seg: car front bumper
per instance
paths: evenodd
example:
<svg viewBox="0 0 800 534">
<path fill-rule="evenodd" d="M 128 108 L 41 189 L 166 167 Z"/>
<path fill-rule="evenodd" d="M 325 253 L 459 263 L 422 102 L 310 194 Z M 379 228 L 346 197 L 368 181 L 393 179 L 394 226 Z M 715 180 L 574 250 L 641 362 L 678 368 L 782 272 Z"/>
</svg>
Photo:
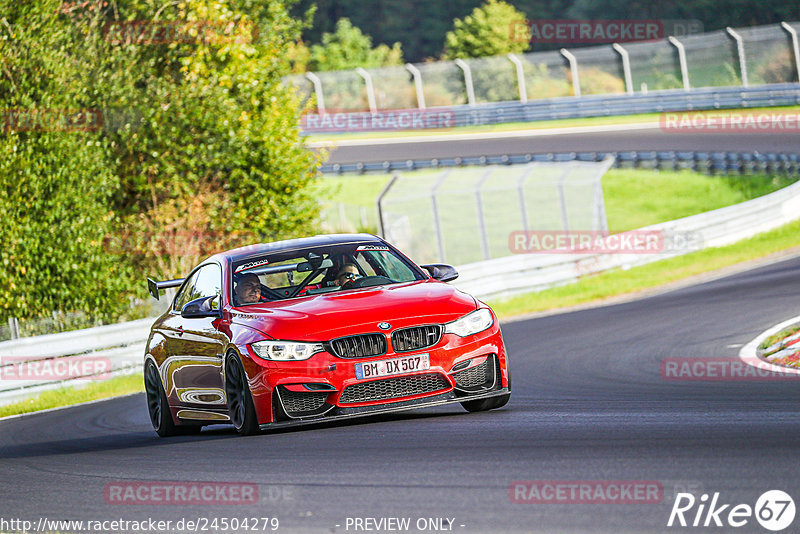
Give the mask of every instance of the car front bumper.
<svg viewBox="0 0 800 534">
<path fill-rule="evenodd" d="M 294 419 L 274 422 L 259 425 L 261 430 L 273 430 L 283 428 L 326 423 L 357 418 L 430 407 L 475 400 L 480 400 L 510 394 L 510 388 L 504 387 L 499 389 L 468 396 L 457 396 L 453 390 L 448 392 L 428 397 L 357 408 L 344 408 L 339 411 L 332 411 L 324 416 Z"/>
<path fill-rule="evenodd" d="M 461 338 L 453 334 L 446 334 L 434 346 L 415 351 L 395 353 L 391 350 L 380 356 L 368 358 L 341 358 L 326 352 L 320 353 L 305 361 L 277 362 L 262 360 L 250 352 L 250 386 L 259 422 L 263 428 L 327 421 L 486 398 L 504 394 L 510 391 L 506 353 L 499 327 L 496 323 L 487 330 L 467 338 Z M 428 354 L 430 368 L 413 372 L 363 379 L 356 378 L 356 365 L 417 355 Z M 457 375 L 464 377 L 464 371 L 478 371 L 481 364 L 492 368 L 491 378 L 487 373 L 485 383 L 466 388 Z M 378 392 L 373 392 L 370 385 L 374 385 Z M 308 408 L 305 412 L 296 407 Z"/>
</svg>

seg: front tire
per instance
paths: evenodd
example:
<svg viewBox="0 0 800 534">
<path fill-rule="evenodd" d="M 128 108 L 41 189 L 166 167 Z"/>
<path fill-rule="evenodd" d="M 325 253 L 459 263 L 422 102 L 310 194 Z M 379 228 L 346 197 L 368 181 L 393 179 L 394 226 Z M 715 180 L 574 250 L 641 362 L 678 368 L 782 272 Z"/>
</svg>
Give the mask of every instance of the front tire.
<svg viewBox="0 0 800 534">
<path fill-rule="evenodd" d="M 225 389 L 230 419 L 236 430 L 240 435 L 252 435 L 259 432 L 259 427 L 251 394 L 243 367 L 237 355 L 231 355 L 227 360 L 225 366 Z"/>
<path fill-rule="evenodd" d="M 510 398 L 510 393 L 504 395 L 490 398 L 470 401 L 461 402 L 462 407 L 469 412 L 473 412 L 486 411 L 503 407 L 507 404 Z"/>
</svg>

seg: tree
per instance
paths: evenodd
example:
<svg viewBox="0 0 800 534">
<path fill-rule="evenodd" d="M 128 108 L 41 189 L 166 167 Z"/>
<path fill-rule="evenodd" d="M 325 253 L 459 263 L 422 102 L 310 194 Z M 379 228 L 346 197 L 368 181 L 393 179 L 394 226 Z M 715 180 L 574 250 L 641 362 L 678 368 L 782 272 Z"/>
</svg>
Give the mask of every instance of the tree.
<svg viewBox="0 0 800 534">
<path fill-rule="evenodd" d="M 286 51 L 299 37 L 304 22 L 289 16 L 290 0 L 259 2 L 248 0 L 188 0 L 177 4 L 152 0 L 92 1 L 71 4 L 57 0 L 26 2 L 0 1 L 0 105 L 4 127 L 0 132 L 0 209 L 10 217 L 0 232 L 0 318 L 42 316 L 56 310 L 86 310 L 109 321 L 122 314 L 130 296 L 145 296 L 144 274 L 171 277 L 186 275 L 187 263 L 232 246 L 306 234 L 315 230 L 317 207 L 308 187 L 316 178 L 320 156 L 304 148 L 298 126 L 301 110 L 299 97 L 281 82 L 291 67 Z M 74 111 L 95 111 L 103 118 L 102 127 L 76 128 L 69 125 L 16 126 L 14 112 L 27 117 L 44 111 L 61 120 Z M 144 21 L 145 26 L 132 26 L 125 21 Z"/>
<path fill-rule="evenodd" d="M 82 42 L 89 20 L 79 29 L 59 14 L 59 1 L 27 3 L 0 0 L 0 152 L 0 210 L 5 216 L 0 230 L 0 319 L 38 317 L 58 311 L 93 310 L 96 317 L 104 319 L 112 318 L 125 311 L 130 273 L 127 264 L 117 255 L 106 251 L 105 238 L 113 229 L 117 219 L 110 206 L 118 187 L 109 145 L 103 134 L 99 107 L 86 96 L 86 85 L 75 82 L 95 72 L 90 49 L 77 54 L 72 43 Z"/>
<path fill-rule="evenodd" d="M 399 42 L 395 42 L 391 48 L 383 43 L 372 49 L 372 41 L 370 37 L 365 35 L 346 18 L 342 18 L 337 21 L 335 33 L 323 33 L 322 44 L 312 45 L 308 69 L 314 71 L 344 70 L 359 67 L 366 68 L 399 65 L 403 64 L 402 50 Z"/>
<path fill-rule="evenodd" d="M 524 14 L 518 11 L 511 5 L 499 0 L 488 0 L 485 4 L 474 9 L 472 13 L 463 19 L 455 19 L 453 30 L 446 34 L 444 55 L 445 59 L 487 57 L 510 53 L 518 53 L 523 52 L 529 48 L 529 34 L 524 23 L 526 18 Z"/>
</svg>

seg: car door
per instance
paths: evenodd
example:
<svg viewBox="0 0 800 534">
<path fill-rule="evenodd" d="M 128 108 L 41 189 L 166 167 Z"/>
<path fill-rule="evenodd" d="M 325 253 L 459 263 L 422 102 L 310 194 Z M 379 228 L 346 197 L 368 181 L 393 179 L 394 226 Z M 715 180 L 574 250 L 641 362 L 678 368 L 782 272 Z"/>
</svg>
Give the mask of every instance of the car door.
<svg viewBox="0 0 800 534">
<path fill-rule="evenodd" d="M 210 409 L 225 410 L 225 400 L 222 377 L 222 361 L 224 342 L 224 335 L 217 329 L 220 319 L 216 317 L 188 318 L 177 314 L 180 323 L 176 338 L 180 340 L 174 344 L 177 350 L 173 353 L 174 359 L 170 371 L 178 402 L 186 408 L 199 410 Z M 200 298 L 213 298 L 211 309 L 219 309 L 221 300 L 222 272 L 221 268 L 216 262 L 202 266 L 193 276 L 192 287 L 187 289 L 188 294 L 175 304 L 183 307 L 188 303 Z M 188 413 L 187 419 L 193 414 Z M 196 414 L 198 418 L 203 414 Z"/>
</svg>

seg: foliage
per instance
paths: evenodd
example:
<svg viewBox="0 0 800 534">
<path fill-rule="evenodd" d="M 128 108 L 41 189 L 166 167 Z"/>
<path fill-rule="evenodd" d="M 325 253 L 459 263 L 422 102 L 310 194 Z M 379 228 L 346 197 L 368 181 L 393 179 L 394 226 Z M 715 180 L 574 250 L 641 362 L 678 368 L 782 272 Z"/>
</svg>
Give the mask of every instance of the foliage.
<svg viewBox="0 0 800 534">
<path fill-rule="evenodd" d="M 579 78 L 582 95 L 624 93 L 625 91 L 625 83 L 623 79 L 610 73 L 595 67 L 589 67 L 587 68 L 582 68 L 579 73 Z M 572 81 L 571 70 L 567 74 L 570 84 Z"/>
<path fill-rule="evenodd" d="M 347 17 L 376 43 L 401 42 L 406 61 L 417 62 L 441 55 L 447 32 L 452 30 L 452 20 L 469 15 L 484 0 L 456 0 L 440 1 L 420 0 L 370 0 L 366 9 L 364 0 L 300 0 L 293 11 L 299 15 L 312 4 L 318 6 L 312 25 L 304 31 L 303 38 L 310 43 L 320 43 L 323 32 L 334 32 L 335 21 Z M 632 2 L 628 0 L 507 0 L 528 19 L 579 19 L 612 20 L 616 19 L 699 20 L 707 32 L 728 27 L 740 27 L 800 20 L 800 3 L 783 0 L 677 0 L 673 2 Z M 536 50 L 558 50 L 564 43 L 536 44 Z"/>
<path fill-rule="evenodd" d="M 797 80 L 797 75 L 793 54 L 786 46 L 775 47 L 766 55 L 769 59 L 761 63 L 759 63 L 755 73 L 757 82 L 769 84 L 776 83 L 790 83 Z"/>
<path fill-rule="evenodd" d="M 57 14 L 58 2 L 50 1 L 30 6 L 1 2 L 3 17 L 0 23 L 0 55 L 3 67 L 0 79 L 0 154 L 0 209 L 6 216 L 0 235 L 0 317 L 35 317 L 58 310 L 87 309 L 99 310 L 102 318 L 116 315 L 127 302 L 123 297 L 128 272 L 124 263 L 104 251 L 104 236 L 113 229 L 115 214 L 108 208 L 119 181 L 111 170 L 108 142 L 93 123 L 77 117 L 81 110 L 86 110 L 93 121 L 98 117 L 89 109 L 93 106 L 74 81 L 93 69 L 91 55 L 69 53 L 70 44 L 81 37 L 79 29 L 62 22 Z"/>
<path fill-rule="evenodd" d="M 287 52 L 287 56 L 291 65 L 291 72 L 294 74 L 302 74 L 308 71 L 308 64 L 311 58 L 311 52 L 309 47 L 301 39 L 293 43 L 290 43 Z"/>
<path fill-rule="evenodd" d="M 572 93 L 572 88 L 569 77 L 569 70 L 563 67 L 555 72 L 551 72 L 547 64 L 541 63 L 539 64 L 526 64 L 526 89 L 528 98 L 551 98 L 565 96 L 570 96 Z M 553 77 L 557 74 L 561 74 L 561 77 Z"/>
<path fill-rule="evenodd" d="M 308 69 L 314 71 L 324 71 L 353 69 L 357 67 L 367 68 L 397 65 L 403 65 L 402 51 L 400 43 L 396 41 L 391 48 L 383 43 L 372 49 L 372 41 L 370 37 L 365 35 L 345 17 L 337 21 L 335 32 L 322 34 L 322 44 L 316 44 L 311 47 Z"/>
<path fill-rule="evenodd" d="M 44 316 L 55 310 L 88 309 L 102 317 L 117 317 L 133 296 L 144 296 L 143 275 L 182 276 L 192 261 L 230 246 L 309 233 L 315 228 L 317 208 L 306 190 L 316 178 L 319 156 L 303 148 L 297 127 L 301 108 L 299 97 L 280 82 L 290 70 L 289 46 L 298 40 L 304 23 L 288 15 L 291 0 L 256 3 L 249 0 L 196 0 L 166 4 L 152 0 L 128 0 L 109 5 L 102 0 L 72 4 L 53 0 L 24 3 L 0 0 L 0 106 L 9 125 L 8 110 L 22 110 L 26 116 L 43 109 L 59 117 L 83 110 L 102 118 L 102 127 L 77 128 L 59 123 L 20 128 L 16 123 L 0 134 L 4 157 L 0 162 L 0 204 L 11 220 L 2 228 L 0 318 Z M 148 21 L 143 30 L 130 21 Z"/>
<path fill-rule="evenodd" d="M 474 9 L 471 15 L 466 16 L 463 20 L 459 19 L 454 20 L 454 29 L 446 34 L 444 57 L 450 59 L 487 57 L 511 53 L 521 53 L 529 48 L 529 41 L 527 29 L 523 24 L 522 36 L 519 32 L 520 22 L 525 20 L 525 15 L 516 10 L 513 6 L 500 0 L 489 0 L 484 4 Z"/>
</svg>

